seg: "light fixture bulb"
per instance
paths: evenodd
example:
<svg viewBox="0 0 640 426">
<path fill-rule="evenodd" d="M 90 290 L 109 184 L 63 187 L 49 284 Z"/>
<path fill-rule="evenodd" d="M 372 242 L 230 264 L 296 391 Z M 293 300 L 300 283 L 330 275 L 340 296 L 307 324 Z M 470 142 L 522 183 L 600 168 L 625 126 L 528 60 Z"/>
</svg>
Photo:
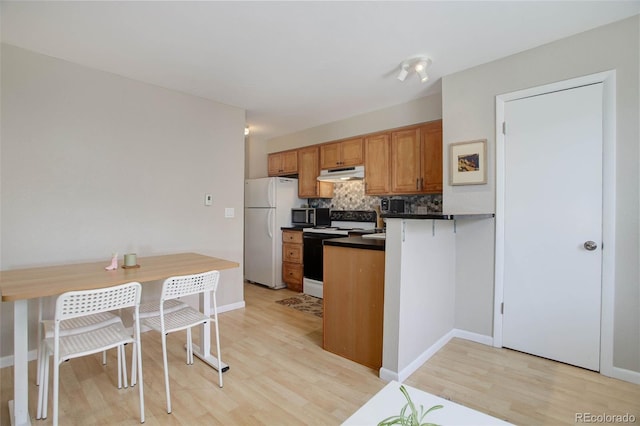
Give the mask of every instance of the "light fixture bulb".
<svg viewBox="0 0 640 426">
<path fill-rule="evenodd" d="M 397 77 L 398 80 L 403 81 L 405 80 L 408 74 L 408 70 L 409 68 L 408 64 L 402 64 L 400 72 L 398 76 Z"/>
<path fill-rule="evenodd" d="M 417 73 L 421 73 L 420 72 L 425 70 L 426 68 L 426 61 L 422 60 L 422 61 L 417 62 L 414 68 Z"/>
<path fill-rule="evenodd" d="M 427 75 L 425 70 L 423 69 L 419 69 L 421 70 L 416 69 L 416 71 L 420 78 L 420 81 L 423 83 L 427 81 L 428 79 L 428 75 Z"/>
<path fill-rule="evenodd" d="M 250 134 L 250 130 L 248 126 L 246 126 L 244 130 L 244 135 L 247 136 Z"/>
</svg>

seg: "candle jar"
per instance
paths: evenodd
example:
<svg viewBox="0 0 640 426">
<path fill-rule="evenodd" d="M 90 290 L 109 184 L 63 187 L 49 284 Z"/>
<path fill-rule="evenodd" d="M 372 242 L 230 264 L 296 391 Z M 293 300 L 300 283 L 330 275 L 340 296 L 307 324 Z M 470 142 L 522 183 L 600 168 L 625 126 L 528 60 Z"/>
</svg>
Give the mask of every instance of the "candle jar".
<svg viewBox="0 0 640 426">
<path fill-rule="evenodd" d="M 124 266 L 127 267 L 132 267 L 137 265 L 137 258 L 135 253 L 124 254 Z"/>
</svg>

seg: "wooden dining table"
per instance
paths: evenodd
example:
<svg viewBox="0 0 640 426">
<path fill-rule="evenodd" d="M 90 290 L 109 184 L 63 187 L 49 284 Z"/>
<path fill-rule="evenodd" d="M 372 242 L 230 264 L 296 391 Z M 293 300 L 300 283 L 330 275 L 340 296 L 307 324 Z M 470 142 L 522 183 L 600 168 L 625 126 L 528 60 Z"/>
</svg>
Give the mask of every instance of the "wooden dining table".
<svg viewBox="0 0 640 426">
<path fill-rule="evenodd" d="M 143 283 L 160 280 L 173 276 L 194 274 L 214 270 L 221 270 L 239 267 L 237 262 L 217 258 L 194 253 L 182 253 L 137 258 L 139 267 L 125 269 L 121 267 L 113 270 L 105 270 L 108 261 L 62 265 L 0 271 L 0 295 L 2 302 L 14 302 L 14 399 L 8 403 L 12 425 L 19 426 L 31 424 L 28 408 L 28 300 L 38 298 L 58 295 L 68 291 L 93 289 L 113 286 L 134 281 Z M 194 355 L 216 369 L 228 370 L 228 365 L 219 362 L 210 352 L 210 324 L 200 326 L 200 346 L 194 345 Z M 210 313 L 211 298 L 200 294 L 200 310 L 206 314 Z"/>
</svg>

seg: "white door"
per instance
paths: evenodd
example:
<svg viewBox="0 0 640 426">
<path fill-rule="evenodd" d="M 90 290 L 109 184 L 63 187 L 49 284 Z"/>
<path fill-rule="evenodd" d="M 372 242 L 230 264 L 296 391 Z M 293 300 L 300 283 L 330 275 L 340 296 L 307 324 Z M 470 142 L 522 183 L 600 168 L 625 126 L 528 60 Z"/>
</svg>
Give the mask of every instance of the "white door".
<svg viewBox="0 0 640 426">
<path fill-rule="evenodd" d="M 274 287 L 276 283 L 275 272 L 275 241 L 276 235 L 274 235 L 275 223 L 275 209 L 269 208 L 247 208 L 245 211 L 245 252 L 244 261 L 245 279 L 271 287 Z"/>
<path fill-rule="evenodd" d="M 599 371 L 602 252 L 602 131 L 603 105 L 602 83 L 505 102 L 505 130 L 504 289 L 503 346 L 593 370 Z"/>
</svg>

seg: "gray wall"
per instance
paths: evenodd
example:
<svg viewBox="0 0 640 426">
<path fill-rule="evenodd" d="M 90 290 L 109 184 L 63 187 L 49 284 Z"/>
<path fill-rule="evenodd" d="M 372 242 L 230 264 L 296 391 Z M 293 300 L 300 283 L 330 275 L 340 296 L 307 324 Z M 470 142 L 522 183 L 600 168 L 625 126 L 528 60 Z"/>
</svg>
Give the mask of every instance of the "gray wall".
<svg viewBox="0 0 640 426">
<path fill-rule="evenodd" d="M 127 79 L 3 44 L 2 48 L 1 139 L 1 251 L 0 268 L 6 269 L 87 261 L 103 261 L 108 264 L 112 252 L 137 252 L 140 256 L 192 251 L 243 263 L 244 110 Z M 219 306 L 243 303 L 242 267 L 223 272 L 218 299 Z M 3 356 L 12 353 L 12 303 L 1 305 Z M 235 207 L 236 217 L 224 219 L 224 207 Z M 204 207 L 204 193 L 213 194 L 213 207 Z"/>
<path fill-rule="evenodd" d="M 617 99 L 616 196 L 616 237 L 614 366 L 640 372 L 640 276 L 638 267 L 640 255 L 639 210 L 640 180 L 638 163 L 639 159 L 639 61 L 640 43 L 639 36 L 640 16 L 631 18 L 461 72 L 443 78 L 443 120 L 445 164 L 444 175 L 447 180 L 449 171 L 447 164 L 448 145 L 452 142 L 486 138 L 488 142 L 488 185 L 443 187 L 444 211 L 468 211 L 495 212 L 495 96 L 501 94 L 607 70 L 615 69 L 617 73 Z M 487 335 L 492 335 L 493 297 L 494 221 L 479 221 L 460 225 L 467 228 L 458 234 L 456 297 L 456 328 Z"/>
</svg>

